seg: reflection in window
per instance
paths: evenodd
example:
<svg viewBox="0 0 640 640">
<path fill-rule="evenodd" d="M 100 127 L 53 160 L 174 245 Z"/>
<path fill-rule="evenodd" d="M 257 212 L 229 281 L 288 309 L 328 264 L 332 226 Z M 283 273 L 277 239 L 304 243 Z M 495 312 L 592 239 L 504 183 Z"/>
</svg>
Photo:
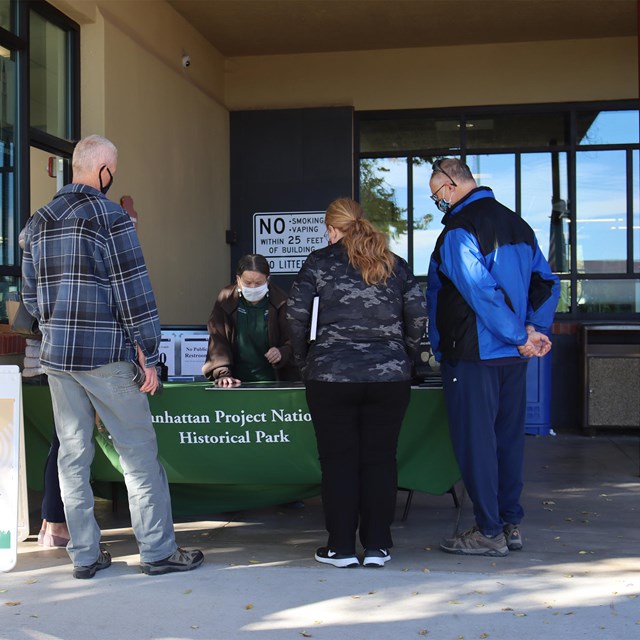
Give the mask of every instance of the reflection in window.
<svg viewBox="0 0 640 640">
<path fill-rule="evenodd" d="M 0 112 L 0 266 L 13 265 L 16 257 L 14 212 L 15 208 L 15 133 L 16 71 L 14 61 L 3 54 L 0 58 L 0 103 L 3 107 Z"/>
<path fill-rule="evenodd" d="M 515 156 L 511 154 L 502 154 L 498 155 L 473 155 L 467 156 L 466 161 L 474 176 L 479 186 L 486 186 L 492 189 L 497 200 L 512 210 L 516 210 L 515 193 Z"/>
<path fill-rule="evenodd" d="M 11 0 L 0 0 L 0 27 L 1 27 L 9 31 L 13 30 L 12 29 L 11 10 Z"/>
<path fill-rule="evenodd" d="M 558 304 L 556 308 L 556 313 L 567 313 L 571 311 L 571 282 L 567 280 L 560 280 L 560 296 Z"/>
<path fill-rule="evenodd" d="M 626 273 L 627 197 L 625 151 L 592 151 L 576 153 L 576 204 L 577 226 L 577 251 L 578 271 L 582 273 Z"/>
<path fill-rule="evenodd" d="M 392 152 L 397 149 L 404 152 L 428 149 L 441 149 L 444 156 L 459 149 L 460 139 L 460 126 L 458 118 L 444 117 L 431 119 L 423 118 L 364 119 L 360 120 L 360 153 Z"/>
<path fill-rule="evenodd" d="M 578 112 L 576 119 L 578 144 L 585 145 L 612 144 L 624 144 L 628 143 L 639 144 L 639 126 L 638 110 L 633 111 L 600 111 Z"/>
<path fill-rule="evenodd" d="M 577 304 L 579 311 L 584 312 L 611 313 L 640 312 L 640 280 L 609 280 L 582 280 L 579 284 Z"/>
<path fill-rule="evenodd" d="M 567 273 L 570 267 L 569 258 L 569 221 L 567 177 L 567 153 L 533 153 L 521 155 L 521 215 L 535 231 L 542 252 L 549 262 L 552 270 L 558 273 Z"/>
<path fill-rule="evenodd" d="M 67 48 L 67 33 L 35 12 L 31 10 L 30 15 L 30 125 L 54 136 L 69 140 L 69 90 Z"/>
<path fill-rule="evenodd" d="M 407 189 L 407 159 L 385 158 L 383 159 L 362 159 L 360 165 L 360 202 L 364 209 L 369 220 L 381 231 L 389 235 L 391 250 L 407 260 L 408 256 Z"/>
<path fill-rule="evenodd" d="M 564 113 L 546 113 L 542 114 L 502 114 L 469 116 L 465 124 L 468 148 L 517 148 L 546 147 L 566 144 L 569 138 L 568 131 L 568 119 Z"/>
</svg>

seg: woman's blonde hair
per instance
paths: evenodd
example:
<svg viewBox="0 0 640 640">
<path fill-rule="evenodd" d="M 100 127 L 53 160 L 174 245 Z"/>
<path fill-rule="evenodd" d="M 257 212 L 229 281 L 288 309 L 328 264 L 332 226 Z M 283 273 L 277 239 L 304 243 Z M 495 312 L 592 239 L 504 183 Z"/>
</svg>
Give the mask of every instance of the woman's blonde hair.
<svg viewBox="0 0 640 640">
<path fill-rule="evenodd" d="M 346 249 L 350 264 L 359 271 L 364 281 L 368 285 L 386 283 L 388 277 L 392 274 L 395 263 L 395 258 L 387 245 L 386 237 L 373 226 L 365 217 L 364 211 L 358 202 L 350 198 L 340 198 L 333 201 L 326 210 L 325 225 L 333 227 L 344 234 L 342 242 Z"/>
</svg>

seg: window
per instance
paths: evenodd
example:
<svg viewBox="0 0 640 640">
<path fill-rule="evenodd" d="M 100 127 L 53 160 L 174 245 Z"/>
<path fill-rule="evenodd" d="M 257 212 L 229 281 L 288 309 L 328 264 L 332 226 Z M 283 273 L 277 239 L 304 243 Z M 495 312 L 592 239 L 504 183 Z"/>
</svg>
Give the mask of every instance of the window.
<svg viewBox="0 0 640 640">
<path fill-rule="evenodd" d="M 30 11 L 30 20 L 29 64 L 30 72 L 30 127 L 40 130 L 58 138 L 70 139 L 71 119 L 69 80 L 68 32 L 57 26 L 35 11 Z"/>
<path fill-rule="evenodd" d="M 375 206 L 374 222 L 389 235 L 391 249 L 408 260 L 418 278 L 425 281 L 430 256 L 441 229 L 441 215 L 430 199 L 429 181 L 433 159 L 442 156 L 463 156 L 480 185 L 491 186 L 498 200 L 521 215 L 534 229 L 542 252 L 561 279 L 561 299 L 557 312 L 568 318 L 628 314 L 640 312 L 640 121 L 637 105 L 630 100 L 604 104 L 550 105 L 399 112 L 363 112 L 357 114 L 360 172 L 359 194 L 366 211 Z"/>
<path fill-rule="evenodd" d="M 12 16 L 12 4 L 11 0 L 0 0 L 0 27 L 8 31 L 12 30 L 13 23 Z"/>
<path fill-rule="evenodd" d="M 16 0 L 0 0 L 0 321 L 6 321 L 5 299 L 7 293 L 20 289 L 21 252 L 18 246 L 18 235 L 32 209 L 30 186 L 30 147 L 39 149 L 49 157 L 67 159 L 71 156 L 74 141 L 79 133 L 79 27 L 50 5 L 39 0 L 20 2 Z M 58 182 L 69 178 L 68 165 L 64 162 L 55 164 L 62 167 L 63 174 L 58 173 Z M 60 186 L 46 177 L 47 185 Z"/>
</svg>

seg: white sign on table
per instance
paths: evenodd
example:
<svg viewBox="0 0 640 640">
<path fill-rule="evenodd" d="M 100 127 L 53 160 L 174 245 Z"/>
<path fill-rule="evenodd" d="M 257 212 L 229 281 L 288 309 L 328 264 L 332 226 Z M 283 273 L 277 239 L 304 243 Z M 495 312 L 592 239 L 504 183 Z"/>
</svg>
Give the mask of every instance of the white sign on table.
<svg viewBox="0 0 640 640">
<path fill-rule="evenodd" d="M 29 533 L 24 435 L 22 415 L 21 376 L 19 368 L 14 365 L 0 366 L 0 571 L 9 571 L 14 567 L 17 559 L 17 543 L 27 538 Z"/>
<path fill-rule="evenodd" d="M 325 213 L 321 211 L 313 212 L 286 212 L 254 213 L 254 252 L 265 256 L 269 263 L 271 273 L 288 274 L 297 274 L 305 260 L 312 251 L 328 245 L 325 235 L 326 228 L 324 223 Z"/>
</svg>

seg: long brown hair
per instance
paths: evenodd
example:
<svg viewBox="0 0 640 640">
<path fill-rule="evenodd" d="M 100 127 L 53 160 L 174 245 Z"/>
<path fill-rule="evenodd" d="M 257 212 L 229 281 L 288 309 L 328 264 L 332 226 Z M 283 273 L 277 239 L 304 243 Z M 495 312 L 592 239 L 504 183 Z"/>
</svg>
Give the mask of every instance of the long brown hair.
<svg viewBox="0 0 640 640">
<path fill-rule="evenodd" d="M 325 222 L 327 226 L 331 226 L 343 233 L 342 242 L 346 249 L 350 264 L 359 271 L 366 285 L 384 284 L 393 271 L 395 259 L 388 247 L 386 237 L 373 226 L 366 218 L 363 210 L 359 203 L 350 198 L 340 198 L 333 201 L 326 210 Z"/>
</svg>

